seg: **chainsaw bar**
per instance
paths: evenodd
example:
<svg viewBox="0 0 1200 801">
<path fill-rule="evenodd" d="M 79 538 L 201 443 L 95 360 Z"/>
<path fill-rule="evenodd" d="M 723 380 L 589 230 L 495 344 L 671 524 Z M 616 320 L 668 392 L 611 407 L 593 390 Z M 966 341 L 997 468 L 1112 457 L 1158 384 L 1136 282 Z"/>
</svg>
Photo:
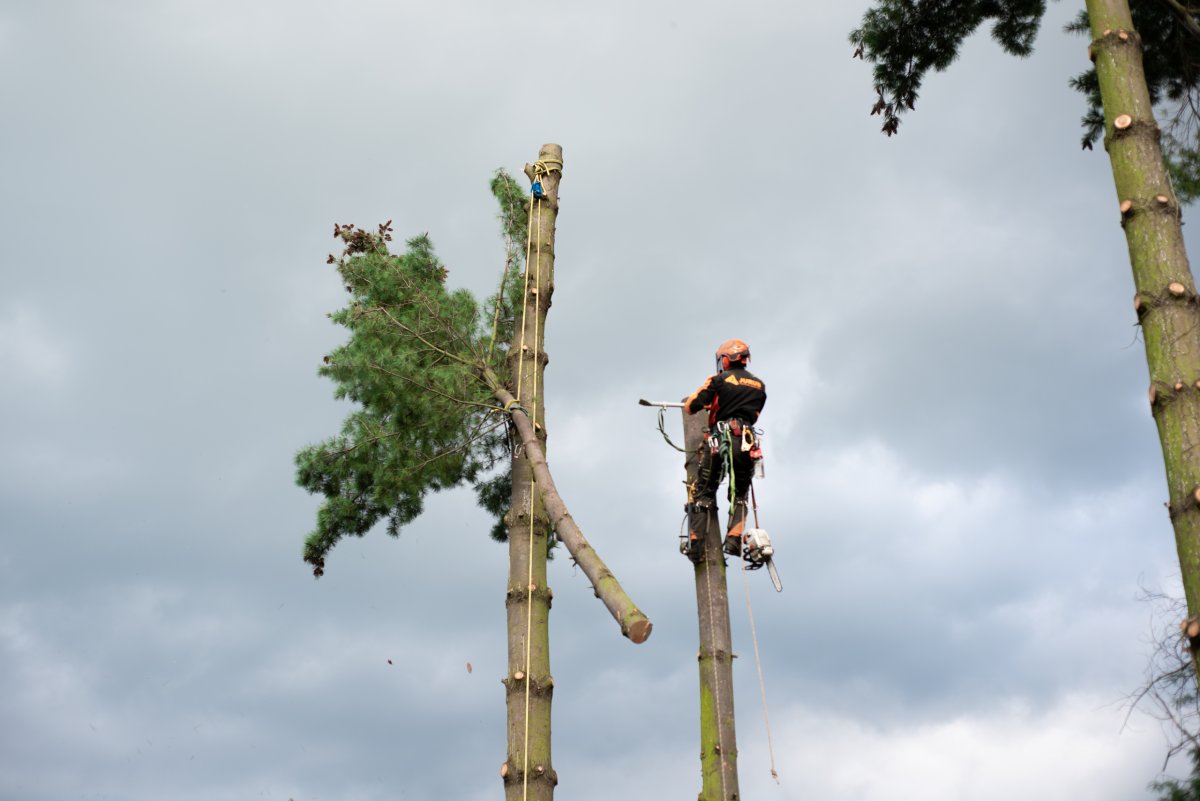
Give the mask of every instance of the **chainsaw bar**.
<svg viewBox="0 0 1200 801">
<path fill-rule="evenodd" d="M 782 585 L 773 561 L 773 559 L 767 561 L 767 569 L 774 587 L 777 592 L 782 592 Z"/>
</svg>

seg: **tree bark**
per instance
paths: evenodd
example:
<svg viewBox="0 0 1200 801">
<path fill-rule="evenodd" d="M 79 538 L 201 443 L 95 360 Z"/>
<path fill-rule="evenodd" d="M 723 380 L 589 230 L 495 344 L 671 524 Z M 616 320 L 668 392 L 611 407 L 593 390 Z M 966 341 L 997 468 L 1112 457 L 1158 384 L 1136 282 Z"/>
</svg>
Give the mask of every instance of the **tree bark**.
<svg viewBox="0 0 1200 801">
<path fill-rule="evenodd" d="M 548 621 L 552 593 L 547 584 L 547 534 L 550 523 L 535 476 L 532 456 L 535 451 L 545 452 L 544 404 L 542 394 L 544 367 L 544 325 L 553 285 L 553 249 L 562 161 L 561 146 L 547 143 L 539 153 L 538 164 L 553 168 L 538 175 L 545 199 L 530 199 L 531 242 L 524 280 L 525 290 L 521 319 L 509 358 L 520 404 L 529 411 L 536 449 L 514 448 L 512 460 L 512 496 L 508 515 L 509 573 L 507 589 L 508 674 L 504 680 L 507 693 L 508 752 L 501 774 L 507 801 L 552 801 L 557 778 L 551 763 L 551 709 L 553 682 L 550 671 Z"/>
<path fill-rule="evenodd" d="M 740 797 L 737 772 L 737 753 L 733 693 L 732 662 L 733 658 L 725 561 L 722 549 L 723 531 L 715 506 L 704 537 L 703 556 L 694 566 L 699 626 L 699 669 L 702 789 L 698 801 L 737 801 Z M 706 446 L 706 422 L 702 414 L 688 415 L 685 409 L 683 413 L 685 459 L 690 503 L 699 465 L 700 449 Z"/>
<path fill-rule="evenodd" d="M 1200 344 L 1200 318 L 1197 295 L 1182 236 L 1180 207 L 1165 169 L 1160 140 L 1144 74 L 1140 36 L 1135 34 L 1127 0 L 1086 0 L 1093 38 L 1092 47 L 1106 121 L 1105 146 L 1110 158 L 1136 291 L 1135 308 L 1142 329 L 1150 378 L 1150 403 L 1162 446 L 1168 489 L 1168 510 L 1174 529 L 1189 617 L 1200 616 L 1200 504 L 1195 493 L 1200 486 Z M 1193 652 L 1193 665 L 1200 677 L 1200 663 Z"/>
</svg>

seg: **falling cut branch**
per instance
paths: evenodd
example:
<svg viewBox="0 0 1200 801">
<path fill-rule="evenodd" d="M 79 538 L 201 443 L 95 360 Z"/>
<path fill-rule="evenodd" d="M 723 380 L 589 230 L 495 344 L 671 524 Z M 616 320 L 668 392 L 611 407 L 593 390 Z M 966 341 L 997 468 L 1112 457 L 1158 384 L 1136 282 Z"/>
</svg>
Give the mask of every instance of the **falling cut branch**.
<svg viewBox="0 0 1200 801">
<path fill-rule="evenodd" d="M 616 578 L 585 537 L 571 516 L 555 485 L 531 420 L 518 408 L 511 416 L 534 473 L 538 489 L 557 536 L 591 582 L 597 595 L 620 625 L 622 633 L 634 643 L 642 643 L 651 635 L 652 623 L 627 595 Z M 517 402 L 491 369 L 485 367 L 480 373 L 498 401 L 506 407 L 513 407 Z"/>
</svg>

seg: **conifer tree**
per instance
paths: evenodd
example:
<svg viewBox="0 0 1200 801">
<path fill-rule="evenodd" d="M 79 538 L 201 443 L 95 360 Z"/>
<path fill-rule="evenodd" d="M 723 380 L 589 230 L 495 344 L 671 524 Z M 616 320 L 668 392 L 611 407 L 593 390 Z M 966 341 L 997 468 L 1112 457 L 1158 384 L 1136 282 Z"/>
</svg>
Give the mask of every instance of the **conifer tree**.
<svg viewBox="0 0 1200 801">
<path fill-rule="evenodd" d="M 1189 616 L 1183 627 L 1193 649 L 1193 665 L 1200 675 L 1200 502 L 1200 302 L 1181 234 L 1181 203 L 1188 196 L 1176 191 L 1165 163 L 1155 111 L 1156 100 L 1174 101 L 1175 119 L 1194 125 L 1195 56 L 1200 50 L 1200 29 L 1195 8 L 1178 0 L 1133 0 L 1097 0 L 1086 0 L 1086 12 L 1069 29 L 1091 32 L 1088 54 L 1094 66 L 1073 81 L 1086 94 L 1091 105 L 1084 119 L 1086 147 L 1103 132 L 1116 187 L 1119 218 L 1126 237 L 1135 286 L 1134 308 L 1142 330 L 1150 378 L 1149 399 L 1163 451 L 1169 497 L 1168 510 L 1174 529 Z M 873 62 L 878 99 L 871 113 L 884 116 L 883 131 L 890 136 L 897 132 L 901 115 L 914 109 L 922 79 L 930 69 L 942 70 L 955 60 L 961 42 L 981 24 L 991 21 L 993 38 L 1015 56 L 1030 53 L 1047 4 L 1041 0 L 878 0 L 850 36 L 856 54 Z M 1178 173 L 1187 172 L 1177 155 L 1195 152 L 1195 140 L 1169 126 L 1175 137 Z"/>
<path fill-rule="evenodd" d="M 991 23 L 992 38 L 1008 53 L 1022 57 L 1031 54 L 1047 4 L 1039 0 L 881 0 L 864 14 L 862 26 L 849 35 L 857 56 L 873 62 L 877 100 L 870 113 L 883 117 L 882 129 L 888 136 L 897 133 L 902 115 L 914 109 L 923 80 L 928 71 L 943 71 L 956 59 L 961 43 L 982 25 Z M 1150 99 L 1162 124 L 1164 153 L 1178 198 L 1188 204 L 1200 195 L 1200 3 L 1183 0 L 1129 0 L 1129 12 L 1143 47 L 1143 71 Z M 1104 118 L 1097 71 L 1091 66 L 1069 81 L 1086 98 L 1081 145 L 1089 151 L 1104 133 Z M 1085 9 L 1066 28 L 1068 32 L 1091 36 L 1090 16 Z"/>
<path fill-rule="evenodd" d="M 548 621 L 551 593 L 546 584 L 546 558 L 555 538 L 562 542 L 629 639 L 641 643 L 651 634 L 651 622 L 634 604 L 582 534 L 557 491 L 545 458 L 545 408 L 540 379 L 545 365 L 544 324 L 553 286 L 553 237 L 562 149 L 548 144 L 530 172 L 542 197 L 525 196 L 512 178 L 500 171 L 492 183 L 506 240 L 506 262 L 496 297 L 480 304 L 465 289 L 452 290 L 427 234 L 411 238 L 402 256 L 390 253 L 391 221 L 371 232 L 348 224 L 335 226 L 334 235 L 345 245 L 340 256 L 330 256 L 351 299 L 330 318 L 350 332 L 348 341 L 326 357 L 319 373 L 335 382 L 335 396 L 355 403 L 338 435 L 297 453 L 297 482 L 312 493 L 323 495 L 315 529 L 305 541 L 304 558 L 320 577 L 333 547 L 346 536 L 362 536 L 382 522 L 392 537 L 420 514 L 426 494 L 459 486 L 474 486 L 481 504 L 500 519 L 492 534 L 509 542 L 508 621 L 508 755 L 501 771 L 509 798 L 550 801 L 557 778 L 550 764 L 550 696 Z M 525 241 L 531 237 L 532 262 L 525 265 Z"/>
</svg>

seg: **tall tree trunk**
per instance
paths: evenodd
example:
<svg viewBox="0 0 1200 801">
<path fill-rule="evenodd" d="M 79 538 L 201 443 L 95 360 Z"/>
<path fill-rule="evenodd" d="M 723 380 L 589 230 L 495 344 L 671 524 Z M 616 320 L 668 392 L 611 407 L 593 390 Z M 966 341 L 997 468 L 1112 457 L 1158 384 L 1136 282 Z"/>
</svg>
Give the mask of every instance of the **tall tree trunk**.
<svg viewBox="0 0 1200 801">
<path fill-rule="evenodd" d="M 1106 126 L 1105 148 L 1109 153 L 1136 290 L 1134 304 L 1143 333 L 1150 378 L 1149 400 L 1161 441 L 1167 477 L 1170 516 L 1174 529 L 1190 621 L 1183 626 L 1193 643 L 1193 663 L 1200 675 L 1194 646 L 1200 642 L 1200 489 L 1200 304 L 1182 238 L 1180 206 L 1171 186 L 1160 147 L 1160 132 L 1156 123 L 1144 74 L 1140 38 L 1134 29 L 1127 0 L 1086 0 L 1093 38 L 1090 50 L 1099 80 Z"/>
<path fill-rule="evenodd" d="M 552 801 L 557 778 L 551 764 L 551 707 L 553 688 L 549 659 L 548 620 L 552 594 L 547 584 L 547 533 L 551 525 L 534 476 L 530 448 L 516 447 L 513 454 L 511 507 L 508 513 L 510 566 L 507 589 L 508 673 L 504 681 L 507 691 L 508 755 L 501 771 L 507 801 Z M 554 241 L 562 163 L 562 146 L 546 143 L 539 152 L 537 173 L 529 176 L 539 181 L 545 199 L 531 199 L 530 252 L 526 265 L 524 304 L 517 336 L 509 355 L 519 403 L 529 412 L 541 452 L 545 453 L 543 374 L 547 360 L 544 350 L 544 326 L 553 288 Z"/>
<path fill-rule="evenodd" d="M 723 529 L 715 508 L 710 515 L 708 529 L 704 534 L 703 556 L 694 566 L 699 626 L 699 669 L 702 789 L 698 797 L 699 801 L 737 801 L 739 797 L 732 671 L 732 648 L 725 561 L 722 549 Z M 706 446 L 706 420 L 702 414 L 687 415 L 683 412 L 685 463 L 689 488 L 694 487 L 699 466 L 700 449 Z"/>
</svg>

